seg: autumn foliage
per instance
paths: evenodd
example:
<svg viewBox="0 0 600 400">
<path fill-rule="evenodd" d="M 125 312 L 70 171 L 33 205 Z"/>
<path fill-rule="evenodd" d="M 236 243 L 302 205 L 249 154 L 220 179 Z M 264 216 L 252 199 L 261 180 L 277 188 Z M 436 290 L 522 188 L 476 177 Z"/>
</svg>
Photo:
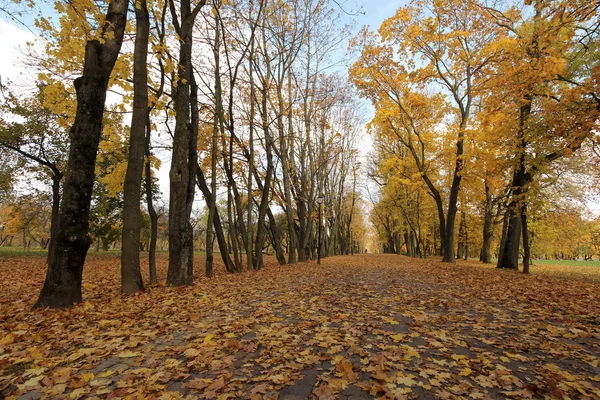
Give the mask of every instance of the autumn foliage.
<svg viewBox="0 0 600 400">
<path fill-rule="evenodd" d="M 359 255 L 328 258 L 320 265 L 305 262 L 294 267 L 280 267 L 270 258 L 266 270 L 230 276 L 221 265 L 212 280 L 196 276 L 197 284 L 187 288 L 169 288 L 160 284 L 130 297 L 119 295 L 119 259 L 114 256 L 90 257 L 84 270 L 84 302 L 73 309 L 28 311 L 43 277 L 43 259 L 34 257 L 3 258 L 0 264 L 2 282 L 0 332 L 0 394 L 10 399 L 29 392 L 42 391 L 45 395 L 72 398 L 95 396 L 102 398 L 144 397 L 149 398 L 276 398 L 290 394 L 323 399 L 339 398 L 341 394 L 398 399 L 431 396 L 438 398 L 600 398 L 599 363 L 600 275 L 590 272 L 585 276 L 556 276 L 554 271 L 525 276 L 462 262 L 452 268 L 435 261 L 421 261 L 394 255 Z M 164 282 L 168 260 L 158 257 L 159 282 Z"/>
</svg>

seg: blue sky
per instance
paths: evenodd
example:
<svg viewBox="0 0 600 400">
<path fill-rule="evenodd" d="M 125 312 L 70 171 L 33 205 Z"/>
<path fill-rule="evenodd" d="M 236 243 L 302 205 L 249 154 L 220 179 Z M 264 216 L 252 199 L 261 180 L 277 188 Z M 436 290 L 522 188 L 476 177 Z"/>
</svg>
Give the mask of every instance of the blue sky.
<svg viewBox="0 0 600 400">
<path fill-rule="evenodd" d="M 369 25 L 373 29 L 377 29 L 385 19 L 392 16 L 398 8 L 407 3 L 403 1 L 369 0 L 349 0 L 344 6 L 344 8 L 353 4 L 357 5 L 349 8 L 354 10 L 358 8 L 362 9 L 363 14 L 353 17 L 360 29 L 363 25 Z"/>
</svg>

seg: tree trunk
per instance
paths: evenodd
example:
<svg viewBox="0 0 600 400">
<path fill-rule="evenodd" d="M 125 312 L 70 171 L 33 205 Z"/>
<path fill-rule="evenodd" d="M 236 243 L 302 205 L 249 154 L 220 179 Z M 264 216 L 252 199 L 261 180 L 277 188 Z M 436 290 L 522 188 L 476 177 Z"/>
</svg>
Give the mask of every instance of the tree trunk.
<svg viewBox="0 0 600 400">
<path fill-rule="evenodd" d="M 252 219 L 253 193 L 252 188 L 254 156 L 254 129 L 255 107 L 255 100 L 253 92 L 254 88 L 253 64 L 254 50 L 255 46 L 254 39 L 254 30 L 252 30 L 251 41 L 251 46 L 248 64 L 249 73 L 250 101 L 249 130 L 249 148 L 248 171 L 247 194 L 247 244 L 246 257 L 247 269 L 250 270 L 254 268 L 253 230 Z"/>
<path fill-rule="evenodd" d="M 519 244 L 521 232 L 521 221 L 519 213 L 515 209 L 516 205 L 511 205 L 507 211 L 508 215 L 507 220 L 507 224 L 506 235 L 504 241 L 504 246 L 502 246 L 501 253 L 499 256 L 497 267 L 500 268 L 513 269 L 518 270 L 519 248 Z"/>
<path fill-rule="evenodd" d="M 523 239 L 523 247 L 524 251 L 523 264 L 523 273 L 527 274 L 529 273 L 530 259 L 530 249 L 528 236 L 527 219 L 526 205 L 524 204 L 521 208 L 521 216 Z"/>
<path fill-rule="evenodd" d="M 512 186 L 512 197 L 509 204 L 510 217 L 506 234 L 506 243 L 503 249 L 505 251 L 499 257 L 497 268 L 505 268 L 518 270 L 519 245 L 521 230 L 521 208 L 524 203 L 524 188 L 529 182 L 527 178 L 525 160 L 525 154 L 527 143 L 525 136 L 526 123 L 531 113 L 531 95 L 524 96 L 528 101 L 520 107 L 520 118 L 518 136 L 518 151 L 519 159 L 513 175 Z"/>
<path fill-rule="evenodd" d="M 261 89 L 261 115 L 263 131 L 265 139 L 265 147 L 267 162 L 267 169 L 265 175 L 265 181 L 262 189 L 262 193 L 257 222 L 257 234 L 255 244 L 255 260 L 254 269 L 261 269 L 263 266 L 263 259 L 262 250 L 265 240 L 265 217 L 269 209 L 269 200 L 271 188 L 271 182 L 274 170 L 274 165 L 273 161 L 272 148 L 273 144 L 269 130 L 267 101 L 268 91 L 268 84 L 270 73 L 268 72 Z M 277 240 L 274 235 L 278 228 L 275 225 L 275 230 L 272 229 L 274 247 Z M 274 218 L 270 222 L 276 225 Z"/>
<path fill-rule="evenodd" d="M 146 132 L 146 123 L 148 116 L 148 90 L 147 61 L 149 30 L 149 16 L 145 0 L 140 0 L 135 4 L 136 26 L 136 31 L 134 53 L 134 74 L 133 79 L 134 89 L 133 110 L 129 143 L 129 155 L 124 185 L 123 221 L 121 263 L 121 293 L 134 293 L 144 288 L 140 270 L 140 253 L 141 213 L 140 209 L 141 193 L 141 183 L 143 174 Z"/>
<path fill-rule="evenodd" d="M 491 251 L 491 243 L 493 235 L 493 205 L 491 197 L 490 192 L 489 186 L 486 179 L 485 184 L 485 190 L 486 198 L 484 210 L 483 240 L 482 245 L 481 254 L 480 258 L 482 262 L 487 264 L 491 263 L 492 258 Z"/>
<path fill-rule="evenodd" d="M 81 283 L 83 266 L 87 252 L 92 241 L 88 234 L 90 205 L 94 179 L 95 162 L 102 129 L 102 121 L 109 78 L 121 48 L 126 24 L 128 2 L 123 0 L 114 0 L 109 3 L 105 24 L 101 29 L 102 44 L 99 40 L 91 40 L 86 43 L 84 67 L 82 77 L 76 79 L 77 109 L 74 123 L 70 133 L 71 142 L 63 190 L 63 197 L 58 220 L 57 236 L 54 241 L 44 285 L 34 308 L 53 307 L 67 307 L 81 301 Z"/>
<path fill-rule="evenodd" d="M 276 254 L 276 257 L 280 265 L 285 265 L 286 263 L 285 256 L 281 244 L 281 233 L 278 226 L 274 216 L 270 207 L 267 207 L 267 216 L 269 219 L 269 226 L 273 240 L 273 247 Z"/>
<path fill-rule="evenodd" d="M 51 215 L 50 236 L 50 240 L 48 246 L 47 264 L 50 265 L 51 261 L 49 257 L 55 253 L 52 251 L 54 244 L 55 240 L 59 233 L 58 228 L 59 221 L 60 201 L 61 196 L 60 193 L 60 187 L 63 174 L 58 170 L 53 171 L 52 180 L 52 211 Z M 3 241 L 1 241 L 0 244 L 1 245 Z"/>
<path fill-rule="evenodd" d="M 156 259 L 156 251 L 158 232 L 158 216 L 153 204 L 153 186 L 150 161 L 151 153 L 150 143 L 151 135 L 151 130 L 149 116 L 149 114 L 146 123 L 146 129 L 147 127 L 145 150 L 146 155 L 145 168 L 145 185 L 147 205 L 151 224 L 151 232 L 150 241 L 148 249 L 149 266 L 150 284 L 157 284 Z"/>
<path fill-rule="evenodd" d="M 193 231 L 190 221 L 190 217 L 195 193 L 196 165 L 197 144 L 195 139 L 197 135 L 197 129 L 194 129 L 190 108 L 192 103 L 190 89 L 190 85 L 193 80 L 193 75 L 191 59 L 194 19 L 204 2 L 198 3 L 192 13 L 190 0 L 180 0 L 181 20 L 181 27 L 177 22 L 177 15 L 175 9 L 174 1 L 170 0 L 170 6 L 175 27 L 179 37 L 179 57 L 177 74 L 178 78 L 173 88 L 176 114 L 173 140 L 172 159 L 170 171 L 169 228 L 169 266 L 167 276 L 167 284 L 172 286 L 191 285 L 193 280 Z"/>
<path fill-rule="evenodd" d="M 458 195 L 460 190 L 460 187 L 463 162 L 462 158 L 463 150 L 463 138 L 462 127 L 457 144 L 456 161 L 454 174 L 450 191 L 448 206 L 448 210 L 446 216 L 446 227 L 444 240 L 442 241 L 443 253 L 443 257 L 442 262 L 455 263 L 454 250 L 454 231 L 457 208 Z"/>
<path fill-rule="evenodd" d="M 234 272 L 234 266 L 229 254 L 227 243 L 220 218 L 219 212 L 215 208 L 214 221 L 213 225 L 222 259 L 228 272 Z M 197 183 L 204 196 L 208 205 L 212 202 L 212 194 L 206 182 L 202 169 L 198 165 L 197 172 Z M 207 247 L 208 249 L 208 242 Z"/>
<path fill-rule="evenodd" d="M 213 231 L 214 217 L 216 209 L 217 151 L 219 128 L 222 112 L 220 76 L 220 60 L 219 56 L 220 48 L 220 25 L 216 20 L 215 29 L 215 34 L 213 52 L 215 63 L 214 78 L 215 76 L 215 112 L 214 116 L 212 137 L 210 157 L 211 157 L 211 190 L 212 196 L 208 206 L 207 234 L 206 265 L 205 275 L 210 278 L 213 274 L 213 262 L 214 258 L 213 251 L 213 245 L 214 235 Z M 215 12 L 215 21 L 218 15 Z"/>
<path fill-rule="evenodd" d="M 277 92 L 279 107 L 277 118 L 277 125 L 279 133 L 279 155 L 281 166 L 284 190 L 285 212 L 287 218 L 289 247 L 288 256 L 288 264 L 294 264 L 297 262 L 296 252 L 298 245 L 294 217 L 293 201 L 292 197 L 290 175 L 292 171 L 288 159 L 288 149 L 283 120 L 284 113 L 284 101 L 282 91 L 283 82 L 277 82 Z"/>
</svg>

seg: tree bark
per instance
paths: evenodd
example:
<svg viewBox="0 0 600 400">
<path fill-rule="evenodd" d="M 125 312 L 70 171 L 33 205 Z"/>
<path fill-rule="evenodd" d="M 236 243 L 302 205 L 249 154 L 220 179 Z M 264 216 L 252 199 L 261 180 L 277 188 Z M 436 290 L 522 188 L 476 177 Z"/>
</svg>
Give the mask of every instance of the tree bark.
<svg viewBox="0 0 600 400">
<path fill-rule="evenodd" d="M 205 4 L 205 0 L 198 3 L 192 11 L 189 0 L 180 0 L 181 21 L 179 26 L 174 0 L 169 1 L 174 26 L 180 40 L 179 56 L 176 87 L 173 88 L 174 94 L 176 118 L 173 138 L 172 161 L 169 175 L 170 179 L 169 222 L 169 266 L 167 276 L 167 284 L 172 286 L 191 285 L 193 281 L 193 231 L 190 220 L 195 191 L 197 142 L 194 138 L 197 137 L 197 129 L 194 129 L 190 108 L 192 103 L 190 85 L 193 80 L 192 62 L 191 64 L 194 20 L 201 7 Z"/>
<path fill-rule="evenodd" d="M 141 0 L 135 3 L 136 29 L 134 52 L 134 74 L 133 79 L 134 89 L 133 110 L 129 143 L 129 154 L 124 186 L 123 221 L 121 263 L 121 293 L 134 293 L 144 288 L 140 270 L 140 253 L 141 212 L 140 208 L 141 194 L 141 184 L 144 166 L 144 159 L 146 136 L 146 124 L 148 116 L 148 87 L 147 60 L 149 33 L 149 16 L 145 0 Z"/>
<path fill-rule="evenodd" d="M 128 2 L 124 0 L 113 0 L 108 7 L 105 23 L 101 29 L 102 44 L 98 39 L 86 42 L 84 66 L 82 77 L 76 79 L 77 109 L 74 123 L 71 129 L 70 136 L 71 141 L 58 223 L 57 234 L 49 257 L 50 261 L 44 285 L 34 308 L 52 307 L 57 308 L 70 306 L 82 300 L 81 285 L 83 266 L 87 252 L 92 241 L 88 234 L 90 205 L 94 179 L 95 162 L 102 129 L 102 121 L 109 78 L 121 48 L 127 19 Z"/>
<path fill-rule="evenodd" d="M 146 122 L 147 131 L 146 138 L 146 150 L 145 173 L 145 185 L 147 205 L 151 223 L 151 233 L 148 251 L 150 283 L 153 284 L 157 284 L 156 259 L 156 250 L 158 234 L 158 215 L 154 207 L 153 200 L 153 186 L 150 161 L 151 153 L 150 143 L 151 135 L 149 116 Z"/>
<path fill-rule="evenodd" d="M 272 149 L 272 139 L 269 130 L 267 101 L 269 81 L 270 81 L 270 69 L 267 63 L 267 75 L 262 82 L 261 93 L 261 112 L 262 128 L 265 140 L 265 148 L 267 163 L 267 169 L 265 175 L 265 181 L 262 190 L 261 200 L 259 206 L 257 222 L 257 232 L 255 244 L 255 252 L 254 269 L 261 269 L 263 266 L 263 258 L 262 251 L 266 236 L 265 233 L 265 217 L 269 209 L 269 200 L 271 189 L 271 184 L 274 168 Z M 277 238 L 273 237 L 274 247 Z M 276 223 L 273 217 L 272 223 Z"/>
<path fill-rule="evenodd" d="M 463 152 L 463 147 L 464 127 L 462 127 L 457 141 L 456 162 L 450 193 L 448 205 L 448 210 L 446 216 L 446 225 L 445 236 L 442 242 L 443 252 L 443 257 L 442 262 L 456 263 L 454 255 L 454 231 L 457 208 L 458 195 L 460 190 L 460 185 L 462 178 L 462 170 L 463 162 L 462 158 Z"/>
<path fill-rule="evenodd" d="M 255 100 L 253 92 L 254 88 L 253 63 L 254 51 L 255 47 L 254 42 L 254 30 L 252 30 L 251 41 L 251 47 L 249 56 L 248 67 L 249 72 L 250 102 L 249 131 L 249 148 L 248 171 L 247 194 L 247 249 L 246 254 L 247 264 L 246 268 L 250 270 L 254 268 L 253 230 L 252 219 L 253 193 L 252 188 L 254 156 L 254 129 L 255 107 Z"/>
<path fill-rule="evenodd" d="M 497 267 L 518 270 L 519 246 L 521 231 L 521 208 L 523 204 L 525 195 L 524 188 L 529 182 L 527 178 L 525 160 L 525 154 L 527 143 L 525 137 L 526 123 L 531 113 L 531 96 L 526 96 L 527 102 L 520 107 L 520 119 L 518 137 L 518 162 L 515 168 L 512 181 L 512 194 L 507 211 L 509 214 L 508 227 L 506 231 L 505 245 L 503 247 L 503 252 L 499 257 Z"/>
<path fill-rule="evenodd" d="M 213 251 L 214 231 L 213 233 L 214 218 L 216 207 L 217 154 L 217 150 L 219 130 L 219 126 L 221 123 L 222 110 L 220 76 L 220 26 L 217 20 L 217 16 L 215 13 L 215 34 L 213 52 L 215 63 L 214 75 L 215 79 L 215 111 L 213 123 L 213 127 L 210 156 L 211 158 L 211 190 L 212 196 L 208 205 L 207 233 L 206 246 L 206 266 L 205 275 L 210 278 L 213 274 L 213 264 L 214 258 Z"/>
<path fill-rule="evenodd" d="M 519 244 L 521 232 L 521 221 L 519 213 L 515 209 L 516 205 L 509 206 L 507 221 L 506 235 L 504 241 L 504 245 L 501 250 L 501 254 L 499 256 L 497 267 L 500 268 L 511 269 L 518 270 L 519 246 L 521 245 Z"/>
<path fill-rule="evenodd" d="M 53 249 L 55 240 L 59 233 L 58 227 L 59 221 L 60 204 L 61 196 L 60 191 L 60 187 L 63 176 L 64 175 L 57 169 L 53 171 L 52 180 L 52 211 L 51 215 L 50 236 L 48 247 L 47 264 L 50 265 L 51 261 L 50 257 L 54 254 Z"/>
<path fill-rule="evenodd" d="M 491 243 L 493 235 L 493 204 L 490 192 L 489 186 L 486 179 L 485 184 L 485 191 L 486 199 L 484 209 L 483 242 L 482 240 L 481 261 L 487 264 L 491 263 L 492 258 L 491 251 Z"/>
<path fill-rule="evenodd" d="M 524 254 L 523 261 L 523 273 L 527 274 L 529 273 L 530 259 L 530 250 L 528 234 L 526 205 L 524 204 L 521 208 L 521 215 L 523 243 Z"/>
</svg>

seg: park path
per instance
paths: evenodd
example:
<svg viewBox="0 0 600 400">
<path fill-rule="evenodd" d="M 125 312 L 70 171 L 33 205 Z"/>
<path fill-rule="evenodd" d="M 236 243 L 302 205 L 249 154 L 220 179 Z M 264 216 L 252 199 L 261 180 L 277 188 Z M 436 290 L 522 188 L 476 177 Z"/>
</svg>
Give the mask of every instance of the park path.
<svg viewBox="0 0 600 400">
<path fill-rule="evenodd" d="M 152 288 L 148 299 L 140 296 L 136 302 L 137 314 L 103 314 L 78 327 L 78 347 L 64 348 L 63 361 L 44 371 L 37 389 L 16 391 L 14 397 L 37 398 L 47 395 L 92 398 L 238 398 L 267 399 L 466 398 L 600 398 L 600 284 L 527 275 L 481 267 L 445 265 L 441 263 L 392 255 L 359 255 L 326 258 L 320 266 L 313 262 L 281 267 L 272 266 L 262 271 L 200 281 L 191 288 Z M 128 326 L 122 326 L 126 315 Z"/>
</svg>

